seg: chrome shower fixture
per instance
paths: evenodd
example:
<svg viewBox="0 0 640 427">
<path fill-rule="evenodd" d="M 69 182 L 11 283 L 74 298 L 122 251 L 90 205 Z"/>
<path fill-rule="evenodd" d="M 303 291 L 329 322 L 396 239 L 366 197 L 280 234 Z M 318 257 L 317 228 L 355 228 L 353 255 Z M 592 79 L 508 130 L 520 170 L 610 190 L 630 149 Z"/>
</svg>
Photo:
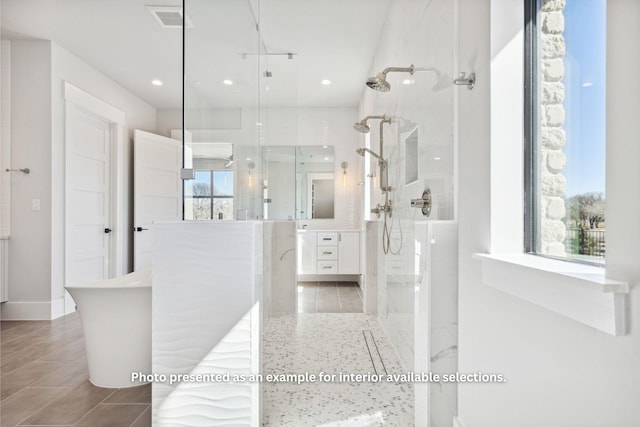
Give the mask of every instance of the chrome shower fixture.
<svg viewBox="0 0 640 427">
<path fill-rule="evenodd" d="M 460 85 L 467 86 L 468 90 L 472 90 L 474 88 L 476 79 L 475 77 L 475 73 L 470 73 L 467 77 L 465 72 L 460 72 L 458 76 L 453 82 L 456 85 Z"/>
<path fill-rule="evenodd" d="M 367 80 L 366 85 L 372 89 L 382 92 L 386 92 L 390 91 L 391 87 L 386 78 L 387 73 L 392 72 L 409 72 L 412 76 L 415 70 L 413 64 L 409 67 L 391 67 L 385 68 L 382 72 L 377 74 L 375 77 L 371 77 Z"/>
<path fill-rule="evenodd" d="M 408 67 L 391 67 L 385 68 L 382 72 L 377 74 L 375 77 L 370 77 L 365 84 L 372 89 L 382 92 L 387 92 L 391 90 L 391 86 L 386 79 L 386 75 L 390 72 L 408 72 L 411 76 L 416 72 L 424 72 L 429 71 L 435 73 L 437 77 L 436 83 L 434 85 L 433 90 L 441 90 L 451 85 L 451 80 L 446 74 L 442 74 L 439 69 L 432 67 L 415 67 L 413 64 Z"/>
<path fill-rule="evenodd" d="M 357 131 L 363 133 L 369 133 L 370 129 L 370 128 L 367 123 L 369 119 L 378 119 L 385 120 L 388 118 L 384 115 L 379 115 L 377 116 L 368 116 L 353 125 L 353 128 Z"/>
</svg>

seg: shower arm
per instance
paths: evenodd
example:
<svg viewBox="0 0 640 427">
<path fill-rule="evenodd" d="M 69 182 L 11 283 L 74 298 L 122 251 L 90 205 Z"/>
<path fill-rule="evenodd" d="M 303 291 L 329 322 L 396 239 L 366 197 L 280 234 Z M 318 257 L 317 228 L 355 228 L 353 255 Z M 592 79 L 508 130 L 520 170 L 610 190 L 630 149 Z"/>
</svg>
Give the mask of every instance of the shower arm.
<svg viewBox="0 0 640 427">
<path fill-rule="evenodd" d="M 408 72 L 412 75 L 416 69 L 412 64 L 410 67 L 388 67 L 383 70 L 380 74 L 382 74 L 386 76 L 389 72 Z"/>
<path fill-rule="evenodd" d="M 415 67 L 413 64 L 408 67 L 387 67 L 380 73 L 386 76 L 390 72 L 407 72 L 412 75 L 416 72 L 425 72 L 429 71 L 433 72 L 437 75 L 440 75 L 440 70 L 434 67 Z"/>
<path fill-rule="evenodd" d="M 385 120 L 387 117 L 384 115 L 369 115 L 371 116 L 367 116 L 359 122 L 366 124 L 369 119 L 380 119 Z"/>
</svg>

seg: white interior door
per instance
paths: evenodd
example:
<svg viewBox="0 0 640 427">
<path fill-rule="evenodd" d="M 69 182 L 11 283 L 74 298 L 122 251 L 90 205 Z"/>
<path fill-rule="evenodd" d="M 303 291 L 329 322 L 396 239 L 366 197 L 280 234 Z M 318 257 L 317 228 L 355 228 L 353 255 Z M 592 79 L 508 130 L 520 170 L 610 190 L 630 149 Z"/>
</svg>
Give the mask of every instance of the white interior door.
<svg viewBox="0 0 640 427">
<path fill-rule="evenodd" d="M 103 280 L 111 276 L 110 265 L 111 248 L 110 181 L 110 166 L 112 147 L 112 129 L 109 122 L 78 106 L 71 104 L 67 107 L 66 174 L 66 203 L 67 230 L 66 246 L 67 260 L 66 283 L 72 284 Z"/>
<path fill-rule="evenodd" d="M 134 139 L 134 271 L 151 265 L 152 223 L 162 221 L 177 221 L 182 220 L 182 184 L 180 173 L 182 166 L 182 141 L 138 130 L 135 130 Z"/>
</svg>

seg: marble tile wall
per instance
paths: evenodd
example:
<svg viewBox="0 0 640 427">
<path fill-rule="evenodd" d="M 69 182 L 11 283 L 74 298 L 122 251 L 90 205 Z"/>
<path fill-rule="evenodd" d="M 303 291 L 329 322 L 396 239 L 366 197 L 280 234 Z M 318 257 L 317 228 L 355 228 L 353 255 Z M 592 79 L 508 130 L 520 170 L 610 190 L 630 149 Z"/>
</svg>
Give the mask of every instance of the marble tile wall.
<svg viewBox="0 0 640 427">
<path fill-rule="evenodd" d="M 364 250 L 365 255 L 363 260 L 364 264 L 364 282 L 362 283 L 363 301 L 363 309 L 365 313 L 376 313 L 378 309 L 378 277 L 384 275 L 384 264 L 377 258 L 381 257 L 380 238 L 378 231 L 378 222 L 374 221 L 365 221 L 364 225 L 363 242 L 362 246 Z"/>
<path fill-rule="evenodd" d="M 414 370 L 418 372 L 430 371 L 441 375 L 455 373 L 457 369 L 457 329 L 458 325 L 457 314 L 458 292 L 457 281 L 457 223 L 453 221 L 417 221 L 415 231 L 415 256 L 417 265 L 415 281 L 416 285 L 415 304 L 416 313 L 415 330 L 415 353 Z M 457 385 L 453 383 L 440 383 L 427 386 L 422 384 L 416 385 L 416 425 L 429 425 L 433 426 L 450 425 L 452 418 L 457 412 Z"/>
<path fill-rule="evenodd" d="M 296 268 L 297 252 L 296 221 L 264 221 L 264 252 L 265 284 L 269 281 L 270 287 L 265 286 L 264 305 L 265 317 L 273 313 L 297 313 L 297 283 Z"/>
<path fill-rule="evenodd" d="M 450 292 L 457 291 L 457 281 L 450 268 L 455 263 L 455 253 L 449 255 L 442 267 L 430 258 L 446 252 L 456 243 L 455 224 L 445 231 L 438 229 L 439 249 L 431 251 L 428 237 L 433 231 L 423 222 L 455 221 L 455 160 L 453 67 L 454 63 L 454 4 L 447 0 L 392 0 L 370 75 L 374 75 L 389 67 L 433 67 L 438 72 L 390 73 L 386 76 L 392 90 L 385 93 L 365 89 L 360 107 L 360 117 L 385 114 L 393 119 L 383 127 L 384 155 L 389 165 L 388 183 L 392 188 L 389 197 L 393 206 L 392 216 L 387 221 L 390 249 L 388 255 L 382 252 L 383 220 L 372 215 L 372 222 L 365 225 L 367 245 L 375 245 L 368 240 L 375 240 L 377 256 L 368 256 L 366 278 L 376 277 L 376 293 L 378 317 L 405 367 L 410 370 L 455 369 L 457 358 L 456 350 L 457 306 Z M 427 389 L 416 388 L 416 408 L 431 408 L 426 412 L 416 414 L 416 425 L 447 425 L 451 423 L 450 413 L 455 413 L 455 392 L 437 385 Z M 419 198 L 425 188 L 431 191 L 433 204 L 430 218 L 424 217 L 419 209 L 410 207 L 411 199 Z M 376 170 L 377 178 L 365 180 L 372 206 L 364 206 L 365 212 L 378 203 L 384 203 L 384 196 L 377 186 L 380 172 Z M 371 149 L 378 152 L 380 137 L 378 122 L 372 121 L 368 142 Z M 407 174 L 416 157 L 407 147 L 407 140 L 417 135 L 417 176 Z M 421 286 L 429 286 L 430 298 L 422 301 Z M 376 269 L 369 268 L 369 259 L 376 259 Z M 368 140 L 363 138 L 361 146 Z"/>
</svg>

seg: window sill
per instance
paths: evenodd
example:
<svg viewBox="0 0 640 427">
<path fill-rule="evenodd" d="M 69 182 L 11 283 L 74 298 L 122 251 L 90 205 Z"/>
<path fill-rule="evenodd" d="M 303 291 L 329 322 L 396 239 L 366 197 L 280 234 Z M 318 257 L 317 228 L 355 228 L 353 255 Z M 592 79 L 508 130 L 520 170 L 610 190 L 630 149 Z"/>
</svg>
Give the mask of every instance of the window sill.
<svg viewBox="0 0 640 427">
<path fill-rule="evenodd" d="M 618 336 L 626 334 L 626 296 L 630 290 L 628 283 L 605 278 L 605 268 L 551 259 L 527 254 L 486 254 L 476 253 L 473 257 L 482 262 L 482 280 L 488 286 L 537 305 L 612 335 Z"/>
</svg>

